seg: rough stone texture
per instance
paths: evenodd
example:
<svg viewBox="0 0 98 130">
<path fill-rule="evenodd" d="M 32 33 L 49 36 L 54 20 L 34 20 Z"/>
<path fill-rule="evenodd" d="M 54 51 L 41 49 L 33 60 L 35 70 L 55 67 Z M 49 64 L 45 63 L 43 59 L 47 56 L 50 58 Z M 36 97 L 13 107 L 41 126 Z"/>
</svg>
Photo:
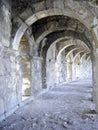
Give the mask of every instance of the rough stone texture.
<svg viewBox="0 0 98 130">
<path fill-rule="evenodd" d="M 92 101 L 92 97 L 91 95 L 92 91 L 91 80 L 84 80 L 76 82 L 75 82 L 68 84 L 59 85 L 41 96 L 35 101 L 32 102 L 21 108 L 17 111 L 11 116 L 4 121 L 0 123 L 0 130 L 13 130 L 11 129 L 18 130 L 33 130 L 31 129 L 38 130 L 66 130 L 64 129 L 73 130 L 97 130 L 98 128 L 98 117 L 95 111 L 95 107 Z"/>
<path fill-rule="evenodd" d="M 80 57 L 81 49 L 83 49 L 84 53 L 89 53 L 85 56 L 91 56 L 92 65 L 93 69 L 93 76 L 94 96 L 96 103 L 96 109 L 98 113 L 98 81 L 97 77 L 98 77 L 97 73 L 98 69 L 98 48 L 97 50 L 98 44 L 98 8 L 95 0 L 95 5 L 90 1 L 80 0 L 82 1 L 76 0 L 40 0 L 42 1 L 36 0 L 18 0 L 12 1 L 12 5 L 9 0 L 1 0 L 0 3 L 0 69 L 0 119 L 6 117 L 12 113 L 17 107 L 22 105 L 27 102 L 28 104 L 28 100 L 22 102 L 22 92 L 23 88 L 22 83 L 22 72 L 30 71 L 32 73 L 25 74 L 27 79 L 29 79 L 29 84 L 31 88 L 29 94 L 29 96 L 31 92 L 30 100 L 35 97 L 45 88 L 54 87 L 56 83 L 61 83 L 70 79 L 75 80 L 81 78 L 81 73 L 83 73 L 84 69 L 86 70 L 82 76 L 83 78 L 86 77 L 91 76 L 91 63 L 86 57 L 86 62 L 82 61 L 80 65 Z M 21 66 L 21 61 L 22 57 L 29 58 L 29 71 L 28 66 L 26 63 L 25 67 Z M 65 59 L 66 55 L 71 52 L 73 52 L 68 56 L 73 56 L 72 57 L 69 63 L 68 57 Z M 79 49 L 72 51 L 73 47 L 71 45 L 68 49 L 68 44 L 73 45 Z M 73 44 L 78 41 L 76 39 L 83 41 L 79 44 Z M 71 39 L 70 42 L 65 44 L 66 40 L 69 42 L 68 38 Z M 27 39 L 22 39 L 24 34 Z M 23 40 L 22 43 L 21 49 L 19 48 L 21 44 L 21 40 Z M 46 53 L 50 49 L 49 54 Z M 53 46 L 54 43 L 58 43 Z M 54 48 L 48 48 L 51 46 Z M 59 54 L 60 58 L 57 58 Z M 47 60 L 47 66 L 45 65 Z M 81 65 L 83 65 L 81 71 Z M 11 6 L 13 7 L 11 11 Z M 12 23 L 12 28 L 10 27 Z M 27 44 L 25 47 L 25 43 Z"/>
<path fill-rule="evenodd" d="M 85 58 L 87 57 L 84 57 L 80 63 L 80 75 L 81 73 L 80 78 L 83 79 L 87 78 L 90 77 L 88 78 L 92 77 L 92 73 L 91 68 L 92 70 L 92 64 L 90 59 L 88 59 L 88 62 Z M 82 72 L 83 72 L 83 73 L 82 74 Z"/>
<path fill-rule="evenodd" d="M 97 103 L 98 95 L 98 91 L 97 86 L 98 88 L 97 84 L 98 86 L 98 80 L 97 79 L 98 75 L 97 71 L 98 73 L 98 56 L 97 53 L 95 59 L 93 56 L 93 60 L 95 61 L 92 62 L 93 66 L 92 64 L 93 69 L 92 74 L 93 72 L 93 80 L 94 88 L 93 89 L 94 93 L 93 91 L 94 95 L 93 93 L 94 97 L 94 100 L 96 104 L 96 110 L 98 113 L 98 101 Z"/>
<path fill-rule="evenodd" d="M 67 65 L 65 57 L 65 51 L 63 51 L 60 55 L 57 60 L 58 68 L 57 73 L 58 71 L 58 83 L 62 83 L 66 81 L 67 73 L 66 75 L 67 71 Z M 65 59 L 65 60 L 64 61 L 64 59 Z"/>
<path fill-rule="evenodd" d="M 2 117 L 4 113 L 4 116 L 10 115 L 8 114 L 15 109 L 18 105 L 21 100 L 21 96 L 20 95 L 21 91 L 20 82 L 21 75 L 20 70 L 17 52 L 12 52 L 14 51 L 10 50 L 4 48 L 4 49 L 1 56 L 0 57 L 0 68 L 1 66 L 0 73 L 0 102 L 1 100 L 0 106 L 1 108 L 0 113 L 1 117 Z"/>
<path fill-rule="evenodd" d="M 56 51 L 56 46 L 54 43 L 48 50 L 47 54 L 46 63 L 46 75 L 47 87 L 50 88 L 57 83 L 57 78 L 58 80 L 57 76 L 58 74 L 57 73 L 58 67 L 57 69 L 56 58 L 56 53 L 57 49 Z"/>
<path fill-rule="evenodd" d="M 84 75 L 83 78 L 90 77 L 91 77 L 91 72 L 89 72 L 91 65 L 90 67 L 90 62 L 87 62 L 86 64 L 86 58 L 85 61 L 85 65 L 83 61 L 82 60 L 80 65 L 80 63 L 77 63 L 81 61 L 76 62 L 78 61 L 77 60 L 73 59 L 73 55 L 72 51 L 67 57 L 66 54 L 71 51 L 70 50 L 72 47 L 73 46 L 65 47 L 69 45 L 67 44 L 72 44 L 69 42 L 73 42 L 71 40 L 68 41 L 64 42 L 66 43 L 59 41 L 61 42 L 56 43 L 54 42 L 50 47 L 48 50 L 47 55 L 46 61 L 47 63 L 46 69 L 47 77 L 46 76 L 47 82 L 47 86 L 48 88 L 53 86 L 59 83 L 67 82 L 73 80 L 73 81 L 79 79 L 77 78 L 82 78 L 82 75 Z M 79 49 L 82 48 L 80 49 L 86 48 L 84 44 L 84 47 L 83 45 L 80 41 L 76 40 L 78 41 L 75 40 L 74 42 L 77 42 L 75 43 L 77 48 L 79 47 Z M 73 53 L 76 53 L 75 56 L 76 56 L 77 52 L 77 51 Z M 84 73 L 81 72 L 85 71 L 84 72 Z M 77 59 L 78 55 L 76 58 Z M 74 46 L 74 43 L 73 44 Z M 80 57 L 79 58 L 80 60 Z M 84 66 L 81 66 L 82 65 Z"/>
<path fill-rule="evenodd" d="M 31 87 L 30 89 L 31 85 L 30 82 L 31 78 L 30 67 L 31 66 L 30 63 L 30 56 L 29 55 L 30 51 L 28 50 L 30 50 L 28 42 L 24 36 L 23 36 L 20 43 L 19 47 L 19 51 L 21 60 L 20 63 L 21 61 L 21 66 L 22 80 L 22 95 L 25 96 L 30 96 L 31 91 L 30 93 L 31 89 L 30 91 Z"/>
<path fill-rule="evenodd" d="M 18 57 L 17 52 L 14 51 L 9 48 L 5 48 L 8 47 L 10 44 L 11 26 L 11 8 L 10 1 L 8 0 L 1 0 L 0 3 L 0 120 L 1 120 L 12 113 L 18 105 L 21 99 L 20 94 L 20 80 L 19 80 L 21 75 L 18 61 Z"/>
<path fill-rule="evenodd" d="M 10 43 L 11 33 L 11 11 L 10 0 L 1 0 L 0 3 L 0 44 L 2 44 L 4 46 L 9 47 Z"/>
<path fill-rule="evenodd" d="M 32 64 L 31 69 L 31 78 L 32 76 L 31 81 L 31 86 L 32 84 L 31 89 L 31 94 L 32 96 L 36 96 L 38 93 L 39 95 L 39 93 L 42 89 L 42 58 L 37 57 L 33 57 L 31 61 L 31 66 Z"/>
<path fill-rule="evenodd" d="M 67 77 L 66 75 L 66 81 L 72 81 L 72 60 L 69 55 L 68 57 L 66 57 L 67 61 L 66 65 L 67 63 L 66 67 L 66 71 L 67 75 L 66 73 Z"/>
<path fill-rule="evenodd" d="M 31 87 L 29 86 L 31 86 L 30 82 L 31 78 L 30 65 L 30 59 L 26 57 L 24 57 L 24 59 L 23 57 L 21 62 L 22 62 L 21 68 L 22 66 L 22 95 L 25 96 L 30 96 L 31 91 Z"/>
</svg>

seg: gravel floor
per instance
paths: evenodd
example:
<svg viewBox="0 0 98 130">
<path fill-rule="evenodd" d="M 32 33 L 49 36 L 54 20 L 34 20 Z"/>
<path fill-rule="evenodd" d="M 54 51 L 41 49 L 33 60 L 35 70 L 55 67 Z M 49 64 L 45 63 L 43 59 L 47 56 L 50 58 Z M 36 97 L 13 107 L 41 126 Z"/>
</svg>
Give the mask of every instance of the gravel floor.
<svg viewBox="0 0 98 130">
<path fill-rule="evenodd" d="M 0 123 L 0 130 L 98 130 L 98 116 L 95 112 L 95 107 L 92 101 L 92 97 L 91 95 L 92 91 L 91 82 L 90 80 L 83 80 L 81 81 L 73 82 L 69 84 L 57 85 L 59 86 L 52 89 L 46 93 L 42 95 L 35 101 L 34 101 L 19 109 L 13 114 L 4 121 Z"/>
</svg>

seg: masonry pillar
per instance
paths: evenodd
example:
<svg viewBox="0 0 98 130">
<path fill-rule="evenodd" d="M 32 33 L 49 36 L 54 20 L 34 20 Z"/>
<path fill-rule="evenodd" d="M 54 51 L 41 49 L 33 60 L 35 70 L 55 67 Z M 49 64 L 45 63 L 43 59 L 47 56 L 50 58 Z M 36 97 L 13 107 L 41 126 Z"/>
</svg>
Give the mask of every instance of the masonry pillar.
<svg viewBox="0 0 98 130">
<path fill-rule="evenodd" d="M 11 28 L 11 7 L 10 0 L 0 0 L 0 120 L 4 119 L 7 115 L 7 112 L 9 112 L 11 108 L 15 105 L 16 105 L 16 99 L 14 104 L 13 102 L 13 98 L 17 99 L 16 98 L 16 93 L 14 98 L 13 95 L 15 95 L 10 92 L 13 92 L 14 94 L 15 90 L 14 92 L 11 90 L 15 89 L 13 85 L 13 80 L 15 78 L 11 79 L 12 78 L 11 73 L 12 75 L 11 70 L 12 65 L 11 67 L 10 57 L 11 55 L 9 52 L 8 48 L 10 44 Z M 10 97 L 10 93 L 12 94 Z M 13 89 L 12 87 L 13 86 Z"/>
<path fill-rule="evenodd" d="M 10 7 L 11 3 L 10 1 L 12 0 L 0 0 L 0 44 L 2 44 L 4 46 L 9 47 L 10 43 L 11 29 L 11 5 Z"/>
<path fill-rule="evenodd" d="M 92 78 L 92 70 L 91 72 L 92 68 L 92 63 L 90 57 L 88 61 L 87 59 L 87 70 L 88 70 L 87 74 L 87 78 L 93 79 Z"/>
<path fill-rule="evenodd" d="M 42 58 L 33 56 L 31 60 L 31 95 L 33 96 L 37 96 L 35 95 L 39 94 L 42 89 Z"/>
<path fill-rule="evenodd" d="M 96 111 L 98 114 L 98 54 L 96 54 L 94 58 L 91 59 L 93 59 L 92 62 L 92 67 L 93 81 L 93 96 L 96 106 Z"/>
<path fill-rule="evenodd" d="M 86 78 L 90 77 L 91 73 L 89 73 L 89 70 L 90 64 L 88 63 L 89 62 L 85 60 L 84 69 L 84 73 L 85 71 L 84 75 L 85 73 L 84 78 Z M 91 72 L 92 70 L 93 69 L 90 70 Z"/>
<path fill-rule="evenodd" d="M 46 75 L 47 73 L 46 78 L 47 76 L 46 81 L 47 81 L 46 84 L 47 82 L 47 87 L 48 89 L 54 87 L 56 83 L 57 85 L 58 81 L 58 73 L 57 75 L 58 71 L 58 65 L 56 61 L 57 60 L 52 60 L 49 62 L 48 60 L 48 63 L 46 67 L 47 67 Z"/>
<path fill-rule="evenodd" d="M 80 79 L 84 79 L 86 76 L 86 70 L 87 72 L 86 67 L 85 61 L 86 63 L 85 59 L 82 59 L 80 63 Z"/>
<path fill-rule="evenodd" d="M 74 60 L 72 63 L 72 81 L 76 80 L 76 76 L 75 65 Z"/>
<path fill-rule="evenodd" d="M 67 62 L 67 74 L 66 78 L 68 79 L 65 80 L 70 81 L 72 80 L 72 62 Z"/>
<path fill-rule="evenodd" d="M 84 67 L 83 61 L 83 59 L 80 63 L 80 79 L 84 79 L 84 68 L 83 65 Z"/>
<path fill-rule="evenodd" d="M 7 48 L 1 53 L 0 58 L 0 68 L 1 66 L 0 73 L 0 96 L 1 94 L 0 99 L 0 119 L 3 115 L 4 118 L 11 114 L 16 108 L 20 105 L 22 97 L 21 92 L 21 73 L 20 62 L 20 58 L 18 52 L 12 51 L 14 50 L 8 49 Z"/>
<path fill-rule="evenodd" d="M 62 52 L 60 56 L 58 58 L 55 65 L 56 66 L 56 70 L 55 70 L 57 75 L 55 76 L 57 79 L 57 83 L 62 83 L 66 81 L 66 60 L 64 54 L 64 52 Z"/>
</svg>

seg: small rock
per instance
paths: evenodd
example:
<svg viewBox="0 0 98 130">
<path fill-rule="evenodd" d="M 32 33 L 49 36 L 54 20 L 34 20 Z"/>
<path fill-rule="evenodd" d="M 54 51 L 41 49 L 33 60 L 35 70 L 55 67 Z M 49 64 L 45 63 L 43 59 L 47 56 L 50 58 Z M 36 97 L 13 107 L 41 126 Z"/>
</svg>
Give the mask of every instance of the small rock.
<svg viewBox="0 0 98 130">
<path fill-rule="evenodd" d="M 67 128 L 67 122 L 64 122 L 63 125 L 64 128 Z"/>
</svg>

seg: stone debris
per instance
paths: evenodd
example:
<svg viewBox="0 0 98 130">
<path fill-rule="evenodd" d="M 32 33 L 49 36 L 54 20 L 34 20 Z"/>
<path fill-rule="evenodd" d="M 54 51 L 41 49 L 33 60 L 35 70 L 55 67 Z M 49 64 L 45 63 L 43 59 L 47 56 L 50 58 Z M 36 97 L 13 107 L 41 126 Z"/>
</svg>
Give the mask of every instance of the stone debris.
<svg viewBox="0 0 98 130">
<path fill-rule="evenodd" d="M 91 89 L 89 86 L 92 84 L 89 84 L 89 80 L 81 80 L 83 81 L 73 82 L 71 83 L 66 85 L 65 83 L 63 86 L 59 86 L 56 88 L 54 88 L 46 93 L 45 93 L 35 101 L 34 101 L 18 110 L 4 121 L 0 123 L 0 130 L 98 130 L 98 117 L 95 111 L 93 102 L 89 100 L 89 96 L 91 93 Z M 86 90 L 90 90 L 90 91 L 86 91 Z M 79 91 L 79 95 L 78 93 Z M 82 103 L 81 101 L 82 99 Z"/>
</svg>

